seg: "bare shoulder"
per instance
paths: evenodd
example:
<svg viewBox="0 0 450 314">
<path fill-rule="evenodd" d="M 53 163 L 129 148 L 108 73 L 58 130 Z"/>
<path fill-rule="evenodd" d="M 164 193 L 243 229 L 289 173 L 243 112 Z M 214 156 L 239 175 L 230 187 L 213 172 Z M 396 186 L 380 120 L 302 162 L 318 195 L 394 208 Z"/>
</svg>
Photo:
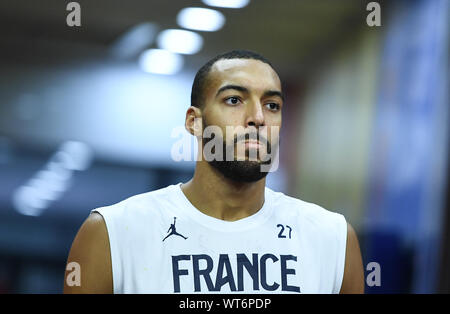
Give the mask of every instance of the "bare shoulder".
<svg viewBox="0 0 450 314">
<path fill-rule="evenodd" d="M 64 293 L 113 293 L 112 268 L 108 232 L 103 217 L 99 214 L 94 212 L 89 215 L 80 228 L 74 240 L 68 257 L 67 264 L 76 263 L 70 265 L 77 265 L 79 272 L 79 282 L 72 280 L 73 275 L 70 268 L 66 271 L 64 279 Z"/>
<path fill-rule="evenodd" d="M 364 293 L 364 275 L 363 266 L 360 247 L 356 232 L 355 231 L 351 224 L 347 223 L 347 238 L 346 253 L 344 275 L 340 293 L 343 294 L 353 294 Z"/>
</svg>

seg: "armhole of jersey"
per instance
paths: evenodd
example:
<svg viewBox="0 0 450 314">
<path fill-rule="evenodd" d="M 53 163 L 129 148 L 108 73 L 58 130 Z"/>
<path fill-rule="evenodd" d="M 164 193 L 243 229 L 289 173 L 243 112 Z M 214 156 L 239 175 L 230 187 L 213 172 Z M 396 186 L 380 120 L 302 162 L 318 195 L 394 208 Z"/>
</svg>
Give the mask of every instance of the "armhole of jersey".
<svg viewBox="0 0 450 314">
<path fill-rule="evenodd" d="M 116 234 L 114 224 L 110 216 L 111 215 L 106 215 L 102 209 L 95 209 L 90 212 L 95 212 L 100 214 L 104 219 L 108 234 L 110 250 L 111 262 L 112 271 L 113 289 L 113 293 L 115 294 L 119 293 L 119 284 L 121 281 L 121 268 L 119 264 L 120 263 L 120 259 L 118 255 L 119 252 L 117 248 Z"/>
<path fill-rule="evenodd" d="M 338 244 L 336 264 L 336 273 L 335 284 L 333 293 L 339 294 L 342 286 L 344 274 L 345 266 L 346 255 L 347 237 L 347 223 L 345 217 L 339 213 L 338 234 Z"/>
</svg>

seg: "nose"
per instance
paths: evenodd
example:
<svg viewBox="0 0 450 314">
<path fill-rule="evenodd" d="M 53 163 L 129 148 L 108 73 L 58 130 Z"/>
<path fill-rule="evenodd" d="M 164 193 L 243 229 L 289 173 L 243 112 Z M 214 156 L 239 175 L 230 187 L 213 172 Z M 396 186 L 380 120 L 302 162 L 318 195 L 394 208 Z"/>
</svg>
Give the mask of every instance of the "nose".
<svg viewBox="0 0 450 314">
<path fill-rule="evenodd" d="M 247 104 L 247 114 L 245 123 L 246 127 L 252 126 L 257 128 L 265 125 L 265 119 L 263 111 L 263 109 L 260 102 L 258 101 L 254 101 L 252 102 Z"/>
</svg>

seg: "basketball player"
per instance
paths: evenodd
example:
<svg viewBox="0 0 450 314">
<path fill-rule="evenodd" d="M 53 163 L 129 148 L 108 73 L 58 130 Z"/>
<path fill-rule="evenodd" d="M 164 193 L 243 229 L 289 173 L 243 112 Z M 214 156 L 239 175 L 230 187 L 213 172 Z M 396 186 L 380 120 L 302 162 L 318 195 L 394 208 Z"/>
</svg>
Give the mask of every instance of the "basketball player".
<svg viewBox="0 0 450 314">
<path fill-rule="evenodd" d="M 175 184 L 162 189 L 134 196 L 114 205 L 95 209 L 83 224 L 75 238 L 67 261 L 80 264 L 81 276 L 80 286 L 64 286 L 64 293 L 256 293 L 364 293 L 363 267 L 358 241 L 354 230 L 341 214 L 332 212 L 313 204 L 273 191 L 265 186 L 267 171 L 261 171 L 265 158 L 273 144 L 278 142 L 278 132 L 264 132 L 281 128 L 283 100 L 280 79 L 270 63 L 261 55 L 248 51 L 232 51 L 213 58 L 199 70 L 194 80 L 191 98 L 191 107 L 187 108 L 185 123 L 186 130 L 199 138 L 199 155 L 208 141 L 201 133 L 208 126 L 217 126 L 222 132 L 223 148 L 227 151 L 238 143 L 245 144 L 245 158 L 238 158 L 239 153 L 235 152 L 233 160 L 207 160 L 199 157 L 193 177 L 189 182 Z M 231 140 L 227 140 L 227 126 L 240 127 L 247 133 L 234 135 Z M 258 158 L 250 161 L 248 151 L 258 149 Z M 258 139 L 250 139 L 250 132 L 257 132 Z"/>
</svg>

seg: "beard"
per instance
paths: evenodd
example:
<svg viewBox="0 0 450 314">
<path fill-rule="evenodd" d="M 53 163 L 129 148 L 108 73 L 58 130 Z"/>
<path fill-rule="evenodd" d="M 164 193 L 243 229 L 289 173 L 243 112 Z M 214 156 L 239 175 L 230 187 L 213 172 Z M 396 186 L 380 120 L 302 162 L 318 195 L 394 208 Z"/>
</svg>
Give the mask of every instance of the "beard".
<svg viewBox="0 0 450 314">
<path fill-rule="evenodd" d="M 249 149 L 245 149 L 245 160 L 239 160 L 233 155 L 234 160 L 226 160 L 229 158 L 222 158 L 225 160 L 219 160 L 213 159 L 207 163 L 217 170 L 226 178 L 232 181 L 243 183 L 250 183 L 258 181 L 266 177 L 269 171 L 262 171 L 262 165 L 270 165 L 271 159 L 262 162 L 260 159 L 254 160 L 249 160 Z M 240 135 L 239 138 L 235 133 L 233 143 L 227 143 L 222 137 L 222 151 L 225 156 L 229 156 L 229 152 L 233 151 L 236 152 L 236 146 L 238 142 L 249 138 L 256 139 L 260 138 L 259 133 L 258 136 L 250 137 L 249 134 Z M 213 140 L 216 135 L 215 134 L 209 138 L 202 138 L 203 148 L 209 141 Z M 263 141 L 266 145 L 267 154 L 270 154 L 271 150 L 271 143 L 266 139 Z M 208 126 L 204 118 L 202 118 L 203 124 L 203 130 Z M 260 156 L 260 152 L 258 150 L 258 156 Z"/>
</svg>

